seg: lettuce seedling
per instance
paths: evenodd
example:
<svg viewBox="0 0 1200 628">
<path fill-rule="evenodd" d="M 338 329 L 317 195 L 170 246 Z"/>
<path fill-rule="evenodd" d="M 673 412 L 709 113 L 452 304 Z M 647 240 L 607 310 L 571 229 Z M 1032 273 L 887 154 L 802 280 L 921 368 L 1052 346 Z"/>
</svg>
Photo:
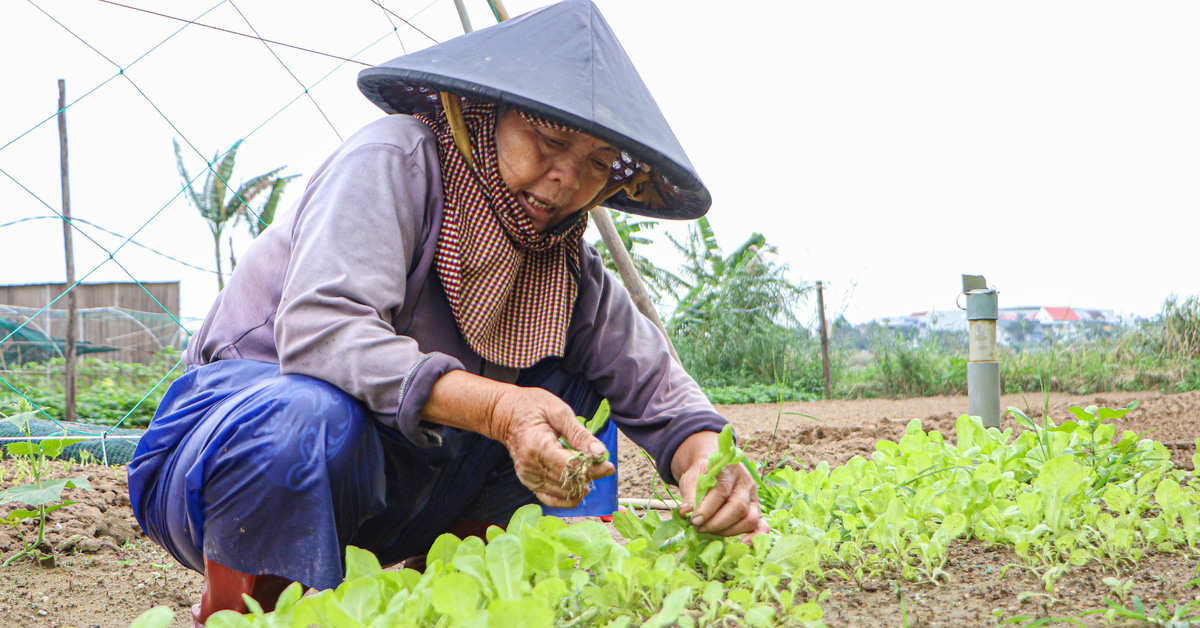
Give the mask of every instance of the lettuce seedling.
<svg viewBox="0 0 1200 628">
<path fill-rule="evenodd" d="M 708 491 L 716 485 L 721 471 L 728 465 L 732 463 L 741 463 L 749 472 L 759 486 L 764 483 L 757 473 L 754 465 L 747 457 L 744 452 L 734 444 L 732 428 L 731 424 L 726 424 L 718 436 L 718 449 L 709 455 L 706 472 L 698 478 L 696 487 L 695 506 L 698 507 L 702 502 Z"/>
<path fill-rule="evenodd" d="M 589 482 L 587 471 L 591 466 L 602 463 L 608 460 L 608 453 L 595 454 L 577 451 L 561 436 L 560 443 L 566 448 L 574 453 L 564 468 L 560 478 L 561 486 L 568 489 L 568 494 L 572 499 L 586 494 Z M 580 423 L 593 434 L 597 434 L 607 423 L 611 412 L 609 403 L 606 398 L 600 404 L 595 414 L 590 420 L 580 416 L 576 416 Z"/>
</svg>

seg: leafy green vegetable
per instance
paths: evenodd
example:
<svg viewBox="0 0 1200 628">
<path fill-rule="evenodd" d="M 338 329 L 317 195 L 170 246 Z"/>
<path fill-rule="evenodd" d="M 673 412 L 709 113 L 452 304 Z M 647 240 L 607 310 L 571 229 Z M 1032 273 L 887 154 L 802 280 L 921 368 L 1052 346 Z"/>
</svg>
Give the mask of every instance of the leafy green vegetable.
<svg viewBox="0 0 1200 628">
<path fill-rule="evenodd" d="M 699 506 L 710 489 L 716 486 L 720 473 L 728 464 L 738 462 L 744 465 L 758 484 L 763 484 L 762 480 L 758 475 L 752 462 L 748 459 L 743 451 L 734 444 L 734 439 L 731 425 L 727 423 L 718 436 L 718 449 L 709 455 L 706 472 L 701 475 L 697 481 L 695 500 L 695 506 Z"/>
</svg>

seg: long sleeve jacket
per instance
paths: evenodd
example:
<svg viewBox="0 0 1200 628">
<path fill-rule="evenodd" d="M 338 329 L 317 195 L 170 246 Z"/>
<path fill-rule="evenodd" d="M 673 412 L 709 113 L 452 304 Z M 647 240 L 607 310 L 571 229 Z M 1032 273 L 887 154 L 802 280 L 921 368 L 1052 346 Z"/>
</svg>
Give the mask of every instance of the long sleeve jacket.
<svg viewBox="0 0 1200 628">
<path fill-rule="evenodd" d="M 443 209 L 443 192 L 435 138 L 424 123 L 408 116 L 391 115 L 371 123 L 350 138 L 319 167 L 297 204 L 260 235 L 245 255 L 189 345 L 185 360 L 191 365 L 241 358 L 279 363 L 284 374 L 302 374 L 328 381 L 361 401 L 381 423 L 397 429 L 419 447 L 438 444 L 440 427 L 419 420 L 435 380 L 455 368 L 505 381 L 515 381 L 516 371 L 483 362 L 460 334 L 433 264 Z M 604 267 L 595 249 L 581 241 L 578 293 L 569 327 L 563 366 L 570 372 L 584 375 L 609 402 L 620 430 L 654 457 L 663 480 L 676 482 L 669 467 L 676 448 L 692 433 L 707 430 L 719 431 L 726 422 L 714 409 L 693 379 L 670 358 L 665 342 L 653 324 L 635 309 L 626 291 Z"/>
</svg>

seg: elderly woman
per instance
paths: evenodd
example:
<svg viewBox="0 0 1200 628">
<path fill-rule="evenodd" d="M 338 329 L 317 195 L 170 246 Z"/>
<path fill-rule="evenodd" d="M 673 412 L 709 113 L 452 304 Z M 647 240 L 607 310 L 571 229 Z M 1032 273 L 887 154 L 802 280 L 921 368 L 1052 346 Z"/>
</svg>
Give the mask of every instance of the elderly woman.
<svg viewBox="0 0 1200 628">
<path fill-rule="evenodd" d="M 188 372 L 172 385 L 129 467 L 130 491 L 136 516 L 148 535 L 184 565 L 205 574 L 205 591 L 193 614 L 197 626 L 218 609 L 243 610 L 243 592 L 270 609 L 288 582 L 326 589 L 341 582 L 345 546 L 368 548 L 386 565 L 425 553 L 439 533 L 480 534 L 488 523 L 503 524 L 524 503 L 570 508 L 580 501 L 560 480 L 572 453 L 560 446 L 561 436 L 576 450 L 604 455 L 606 447 L 575 420 L 608 398 L 619 429 L 653 455 L 663 480 L 680 486 L 692 524 L 707 534 L 744 535 L 765 531 L 753 482 L 740 466 L 725 467 L 718 486 L 693 508 L 695 485 L 725 423 L 691 378 L 670 358 L 664 340 L 582 240 L 589 209 L 601 202 L 630 213 L 669 218 L 697 217 L 709 209 L 709 196 L 617 41 L 590 1 L 569 0 L 362 72 L 359 88 L 390 115 L 368 125 L 343 144 L 316 172 L 300 201 L 256 240 L 188 347 Z M 611 460 L 587 468 L 589 480 L 615 473 Z"/>
</svg>

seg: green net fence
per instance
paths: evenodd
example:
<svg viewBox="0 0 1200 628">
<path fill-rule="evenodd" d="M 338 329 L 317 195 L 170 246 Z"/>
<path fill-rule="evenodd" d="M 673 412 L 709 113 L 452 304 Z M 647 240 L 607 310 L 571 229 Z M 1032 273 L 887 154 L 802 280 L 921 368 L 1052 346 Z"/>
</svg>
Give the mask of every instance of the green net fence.
<svg viewBox="0 0 1200 628">
<path fill-rule="evenodd" d="M 266 0 L 180 1 L 158 11 L 107 0 L 25 1 L 0 7 L 0 22 L 22 25 L 23 37 L 0 38 L 0 52 L 15 63 L 6 78 L 6 114 L 0 122 L 0 237 L 6 244 L 6 262 L 0 266 L 0 415 L 36 410 L 28 435 L 0 421 L 0 444 L 18 439 L 62 436 L 87 439 L 66 449 L 64 455 L 116 464 L 129 462 L 141 427 L 147 425 L 167 387 L 184 372 L 182 356 L 191 333 L 249 243 L 269 223 L 284 184 L 297 176 L 279 165 L 299 162 L 310 173 L 348 134 L 381 114 L 358 95 L 353 83 L 359 70 L 463 32 L 452 0 L 288 3 L 287 11 Z M 66 422 L 64 379 L 67 338 L 70 326 L 75 329 L 76 422 Z M 59 180 L 60 118 L 69 119 L 69 185 Z M 68 230 L 74 245 L 74 282 L 63 283 L 64 235 Z M 262 178 L 244 176 L 265 171 L 266 190 L 279 185 L 278 194 L 252 195 Z M 57 106 L 59 77 L 66 77 L 66 106 Z M 66 216 L 63 186 L 70 190 L 70 215 Z M 487 5 L 479 4 L 477 22 L 487 16 Z"/>
</svg>

